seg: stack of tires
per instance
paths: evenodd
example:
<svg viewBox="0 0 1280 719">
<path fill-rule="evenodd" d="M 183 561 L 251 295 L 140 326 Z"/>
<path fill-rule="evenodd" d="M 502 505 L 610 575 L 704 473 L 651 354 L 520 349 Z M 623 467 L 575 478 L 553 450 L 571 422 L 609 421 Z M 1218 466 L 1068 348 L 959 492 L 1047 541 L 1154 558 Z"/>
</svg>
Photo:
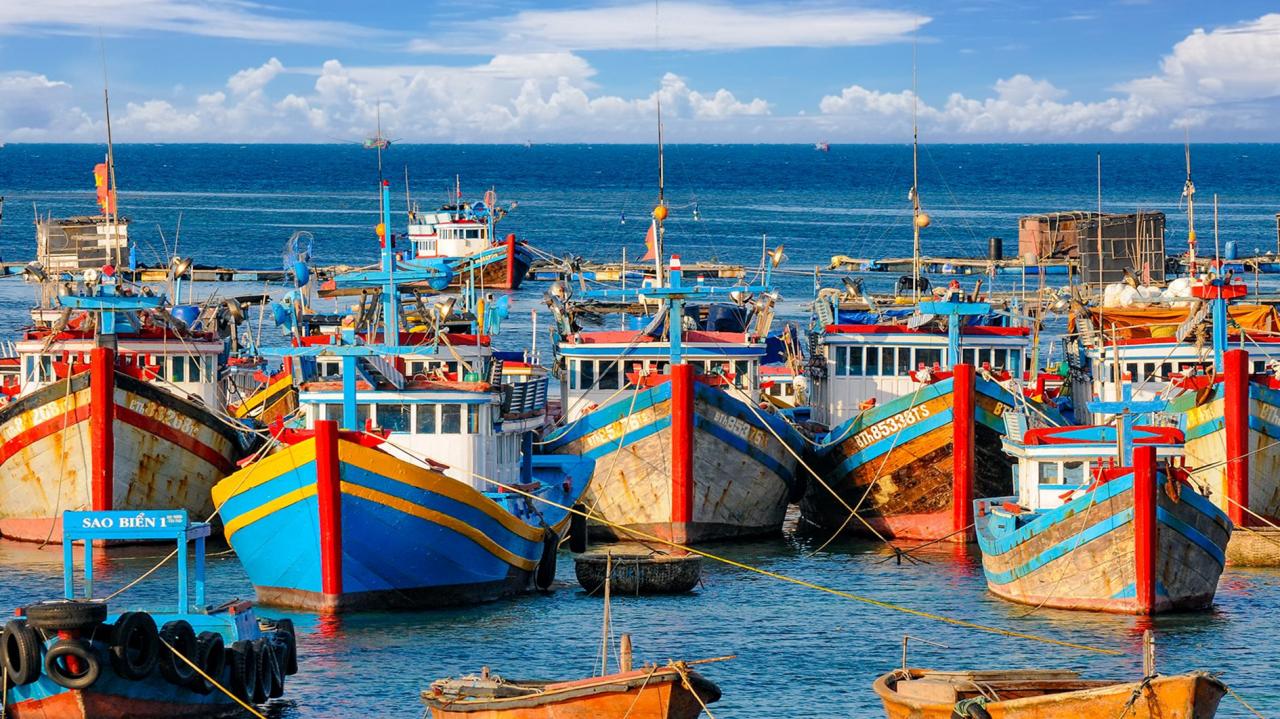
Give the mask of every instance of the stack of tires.
<svg viewBox="0 0 1280 719">
<path fill-rule="evenodd" d="M 257 640 L 239 640 L 226 647 L 221 633 L 207 630 L 197 634 L 189 622 L 180 618 L 159 626 L 148 612 L 125 612 L 108 624 L 105 602 L 58 600 L 25 606 L 22 617 L 7 622 L 0 636 L 0 660 L 12 686 L 32 684 L 43 675 L 68 690 L 87 690 L 99 680 L 106 664 L 117 676 L 130 681 L 146 681 L 157 673 L 166 682 L 204 696 L 214 691 L 215 681 L 245 701 L 259 704 L 282 695 L 285 676 L 297 672 L 296 644 L 292 623 L 283 619 Z"/>
</svg>

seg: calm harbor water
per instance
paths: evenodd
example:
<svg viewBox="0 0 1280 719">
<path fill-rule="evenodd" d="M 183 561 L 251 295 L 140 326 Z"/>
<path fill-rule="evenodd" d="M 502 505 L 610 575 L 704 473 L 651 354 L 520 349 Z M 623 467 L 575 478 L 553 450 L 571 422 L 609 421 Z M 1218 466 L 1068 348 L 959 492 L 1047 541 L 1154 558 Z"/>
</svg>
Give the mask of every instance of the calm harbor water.
<svg viewBox="0 0 1280 719">
<path fill-rule="evenodd" d="M 1139 644 L 1143 627 L 1154 627 L 1163 671 L 1213 670 L 1269 717 L 1280 713 L 1273 666 L 1280 657 L 1270 635 L 1280 608 L 1280 571 L 1227 569 L 1213 612 L 1148 620 L 1041 610 L 1007 604 L 986 595 L 978 558 L 944 548 L 924 552 L 927 565 L 898 564 L 877 544 L 814 539 L 787 534 L 774 540 L 714 548 L 728 558 L 837 589 L 945 616 L 1125 652 L 1108 656 L 984 633 L 883 609 L 711 563 L 696 595 L 664 598 L 618 597 L 613 606 L 615 627 L 633 634 L 638 657 L 651 660 L 737 655 L 704 671 L 725 690 L 716 717 L 803 717 L 876 716 L 882 712 L 869 683 L 899 663 L 904 634 L 946 646 L 912 643 L 911 663 L 936 667 L 1069 667 L 1107 678 L 1136 679 L 1140 674 Z M 756 263 L 763 234 L 786 245 L 792 274 L 782 276 L 788 314 L 799 318 L 814 281 L 808 271 L 834 254 L 880 257 L 910 254 L 909 147 L 837 145 L 824 155 L 804 146 L 674 146 L 668 149 L 669 248 L 689 259 Z M 348 146 L 130 146 L 117 147 L 122 208 L 143 261 L 156 262 L 174 242 L 180 212 L 179 252 L 201 263 L 276 269 L 284 241 L 296 228 L 312 231 L 319 263 L 371 261 L 375 255 L 374 154 Z M 490 668 L 507 677 L 570 677 L 588 674 L 599 661 L 601 601 L 576 589 L 570 558 L 562 556 L 557 590 L 463 610 L 347 617 L 333 621 L 298 615 L 302 669 L 271 713 L 278 717 L 413 716 L 421 713 L 416 694 L 434 678 Z M 396 145 L 385 157 L 394 197 L 403 192 L 404 166 L 424 209 L 447 198 L 458 172 L 468 199 L 495 185 L 503 204 L 520 203 L 503 226 L 551 253 L 608 260 L 642 253 L 645 216 L 655 197 L 656 158 L 652 148 L 623 146 L 469 147 Z M 1008 254 L 1014 254 L 1017 216 L 1027 213 L 1095 207 L 1094 146 L 935 146 L 922 153 L 921 195 L 935 223 L 924 235 L 928 253 L 981 256 L 989 236 L 1003 236 Z M 91 169 L 102 147 L 11 144 L 0 150 L 0 194 L 7 197 L 0 247 L 4 260 L 30 259 L 34 252 L 32 213 L 89 213 L 94 209 Z M 1221 195 L 1220 237 L 1245 251 L 1274 249 L 1279 145 L 1221 145 L 1194 148 L 1202 247 L 1212 244 L 1211 195 Z M 1105 210 L 1164 210 L 1172 247 L 1181 247 L 1186 227 L 1177 205 L 1184 177 L 1182 147 L 1156 145 L 1102 146 Z M 61 551 L 0 543 L 0 611 L 61 593 Z M 112 592 L 152 566 L 163 550 L 113 551 L 94 572 L 101 589 Z M 210 560 L 210 596 L 213 602 L 253 593 L 233 554 Z M 21 327 L 31 292 L 15 279 L 0 281 L 0 334 Z M 168 603 L 176 573 L 169 567 L 117 600 L 120 607 Z M 544 286 L 531 282 L 515 296 L 509 346 L 522 346 Z M 1248 716 L 1229 696 L 1219 716 Z M 250 287 L 218 288 L 225 295 Z"/>
</svg>

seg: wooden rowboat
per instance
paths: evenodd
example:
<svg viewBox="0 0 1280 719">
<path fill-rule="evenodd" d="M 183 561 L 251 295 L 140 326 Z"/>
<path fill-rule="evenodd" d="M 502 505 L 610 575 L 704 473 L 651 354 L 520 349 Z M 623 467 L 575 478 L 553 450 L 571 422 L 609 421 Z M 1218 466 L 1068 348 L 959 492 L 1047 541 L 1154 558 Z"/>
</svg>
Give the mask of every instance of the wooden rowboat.
<svg viewBox="0 0 1280 719">
<path fill-rule="evenodd" d="M 682 662 L 674 662 L 664 666 L 652 666 L 608 675 L 561 682 L 536 680 L 510 681 L 488 675 L 435 681 L 421 696 L 433 719 L 594 719 L 625 716 L 629 719 L 693 719 L 701 714 L 705 705 L 716 701 L 722 696 L 718 687 Z"/>
<path fill-rule="evenodd" d="M 1119 682 L 1081 679 L 1076 672 L 1061 670 L 1009 670 L 942 672 L 918 669 L 899 669 L 879 677 L 873 686 L 883 703 L 888 719 L 950 719 L 957 716 L 972 719 L 1082 719 L 1123 717 L 1173 719 L 1212 719 L 1227 688 L 1217 679 L 1200 672 L 1174 676 L 1153 676 L 1138 682 Z"/>
</svg>

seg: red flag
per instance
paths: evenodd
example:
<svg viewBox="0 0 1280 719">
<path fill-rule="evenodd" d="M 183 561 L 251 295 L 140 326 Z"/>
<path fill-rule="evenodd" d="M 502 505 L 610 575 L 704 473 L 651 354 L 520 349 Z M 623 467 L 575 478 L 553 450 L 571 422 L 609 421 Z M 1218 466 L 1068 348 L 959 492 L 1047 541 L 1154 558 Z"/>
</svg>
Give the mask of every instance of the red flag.
<svg viewBox="0 0 1280 719">
<path fill-rule="evenodd" d="M 115 210 L 115 192 L 110 189 L 108 170 L 108 165 L 105 163 L 98 163 L 94 168 L 94 177 L 97 194 L 97 201 L 105 216 L 113 214 Z"/>
<path fill-rule="evenodd" d="M 656 259 L 656 220 L 651 222 L 650 228 L 648 230 L 645 239 L 647 250 L 646 254 L 641 258 L 640 262 L 650 261 Z"/>
</svg>

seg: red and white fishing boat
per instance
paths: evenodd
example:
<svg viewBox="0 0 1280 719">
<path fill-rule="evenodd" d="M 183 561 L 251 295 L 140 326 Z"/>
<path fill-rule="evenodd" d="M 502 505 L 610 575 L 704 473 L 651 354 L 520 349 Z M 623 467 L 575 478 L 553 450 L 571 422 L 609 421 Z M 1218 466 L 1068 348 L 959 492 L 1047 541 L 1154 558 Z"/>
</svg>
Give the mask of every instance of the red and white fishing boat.
<svg viewBox="0 0 1280 719">
<path fill-rule="evenodd" d="M 32 328 L 15 345 L 19 372 L 4 379 L 0 423 L 0 537 L 30 541 L 60 541 L 62 512 L 140 509 L 176 506 L 202 518 L 212 515 L 210 488 L 232 470 L 248 445 L 237 424 L 223 413 L 218 374 L 224 343 L 213 334 L 189 331 L 161 307 L 162 298 L 123 294 L 109 265 L 101 274 L 88 270 L 74 294 L 59 298 L 66 318 L 51 327 Z"/>
<path fill-rule="evenodd" d="M 409 212 L 408 235 L 412 245 L 412 258 L 419 260 L 446 260 L 455 274 L 452 286 L 461 287 L 469 282 L 478 287 L 517 290 L 528 271 L 533 259 L 531 250 L 512 233 L 500 240 L 496 239 L 496 225 L 508 212 L 498 206 L 496 193 L 490 189 L 483 200 L 472 203 L 463 202 L 459 184 L 455 190 L 456 201 L 442 206 L 434 212 L 420 212 L 415 208 Z"/>
</svg>

